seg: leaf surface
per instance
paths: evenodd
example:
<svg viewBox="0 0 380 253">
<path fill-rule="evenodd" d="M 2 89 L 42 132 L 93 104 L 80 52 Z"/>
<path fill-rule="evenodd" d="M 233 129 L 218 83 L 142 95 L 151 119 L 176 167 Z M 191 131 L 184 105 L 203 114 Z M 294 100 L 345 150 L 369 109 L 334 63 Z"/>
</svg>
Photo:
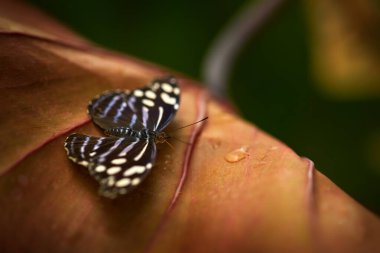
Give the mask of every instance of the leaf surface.
<svg viewBox="0 0 380 253">
<path fill-rule="evenodd" d="M 191 145 L 173 142 L 174 150 L 166 145 L 159 145 L 158 162 L 147 179 L 134 192 L 113 201 L 97 195 L 97 185 L 84 168 L 71 163 L 67 158 L 63 146 L 64 139 L 71 132 L 100 135 L 86 114 L 86 105 L 92 97 L 107 89 L 134 89 L 170 71 L 133 58 L 96 48 L 29 6 L 2 2 L 0 10 L 0 86 L 2 97 L 0 101 L 0 153 L 0 244 L 4 252 L 246 252 L 374 252 L 379 250 L 380 223 L 378 218 L 348 196 L 313 167 L 312 161 L 300 157 L 288 147 L 232 112 L 229 106 L 216 100 L 195 82 L 178 74 L 183 94 L 180 109 L 173 124 L 168 130 L 191 123 L 207 115 L 209 119 L 205 124 L 192 126 L 178 133 L 178 137 L 193 144 Z"/>
</svg>

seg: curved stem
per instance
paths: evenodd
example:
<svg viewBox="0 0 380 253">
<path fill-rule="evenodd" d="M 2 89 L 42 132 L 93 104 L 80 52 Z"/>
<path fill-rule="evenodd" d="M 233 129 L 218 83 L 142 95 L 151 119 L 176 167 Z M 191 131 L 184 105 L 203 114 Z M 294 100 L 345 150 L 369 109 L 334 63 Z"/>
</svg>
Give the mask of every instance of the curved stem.
<svg viewBox="0 0 380 253">
<path fill-rule="evenodd" d="M 202 70 L 203 80 L 208 86 L 211 91 L 216 95 L 222 97 L 226 96 L 228 80 L 231 74 L 231 71 L 237 57 L 246 43 L 260 31 L 262 27 L 268 23 L 273 15 L 287 0 L 261 0 L 259 1 L 253 1 L 243 8 L 230 23 L 226 25 L 226 26 L 211 46 L 204 60 Z"/>
</svg>

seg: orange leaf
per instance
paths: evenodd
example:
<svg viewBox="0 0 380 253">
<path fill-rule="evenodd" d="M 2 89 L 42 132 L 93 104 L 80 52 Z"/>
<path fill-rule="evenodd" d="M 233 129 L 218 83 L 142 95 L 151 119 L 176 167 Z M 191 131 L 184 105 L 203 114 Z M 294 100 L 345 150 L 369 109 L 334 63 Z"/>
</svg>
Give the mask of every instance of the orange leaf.
<svg viewBox="0 0 380 253">
<path fill-rule="evenodd" d="M 151 175 L 134 192 L 113 201 L 97 195 L 97 184 L 82 167 L 72 163 L 67 159 L 63 144 L 65 137 L 72 131 L 89 134 L 100 135 L 86 114 L 86 103 L 95 95 L 107 89 L 140 87 L 150 80 L 168 71 L 141 61 L 94 47 L 26 5 L 2 2 L 0 10 L 0 87 L 1 91 L 0 166 L 0 244 L 3 252 L 241 252 L 379 252 L 380 220 L 352 199 L 316 170 L 311 161 L 301 158 L 286 146 L 240 118 L 227 107 L 214 99 L 193 81 L 179 76 L 183 96 L 180 109 L 173 125 L 179 126 L 194 122 L 208 114 L 209 120 L 203 125 L 197 125 L 184 129 L 181 136 L 193 145 L 173 143 L 175 150 L 160 144 L 157 164 L 152 170 Z"/>
</svg>

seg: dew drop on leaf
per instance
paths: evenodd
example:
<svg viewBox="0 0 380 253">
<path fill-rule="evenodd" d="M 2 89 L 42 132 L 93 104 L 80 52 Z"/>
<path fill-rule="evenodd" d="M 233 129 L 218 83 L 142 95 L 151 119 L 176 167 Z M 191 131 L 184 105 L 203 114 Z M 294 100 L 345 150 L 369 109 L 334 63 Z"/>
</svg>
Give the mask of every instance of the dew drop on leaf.
<svg viewBox="0 0 380 253">
<path fill-rule="evenodd" d="M 212 148 L 215 149 L 219 148 L 221 144 L 221 141 L 218 139 L 210 139 L 209 142 L 210 143 Z"/>
<path fill-rule="evenodd" d="M 249 157 L 248 149 L 249 151 L 249 146 L 245 145 L 226 154 L 224 157 L 226 161 L 232 163 L 237 162 L 243 159 L 245 159 L 248 155 Z"/>
</svg>

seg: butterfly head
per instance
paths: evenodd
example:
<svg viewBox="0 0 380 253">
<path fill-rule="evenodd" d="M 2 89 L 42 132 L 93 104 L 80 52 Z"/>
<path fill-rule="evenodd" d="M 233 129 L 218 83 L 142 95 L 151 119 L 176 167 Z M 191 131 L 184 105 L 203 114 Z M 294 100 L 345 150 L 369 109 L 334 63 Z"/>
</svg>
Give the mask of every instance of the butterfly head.
<svg viewBox="0 0 380 253">
<path fill-rule="evenodd" d="M 170 138 L 170 137 L 167 133 L 163 132 L 159 132 L 155 137 L 155 142 L 158 143 L 163 143 L 168 141 L 166 140 Z"/>
</svg>

